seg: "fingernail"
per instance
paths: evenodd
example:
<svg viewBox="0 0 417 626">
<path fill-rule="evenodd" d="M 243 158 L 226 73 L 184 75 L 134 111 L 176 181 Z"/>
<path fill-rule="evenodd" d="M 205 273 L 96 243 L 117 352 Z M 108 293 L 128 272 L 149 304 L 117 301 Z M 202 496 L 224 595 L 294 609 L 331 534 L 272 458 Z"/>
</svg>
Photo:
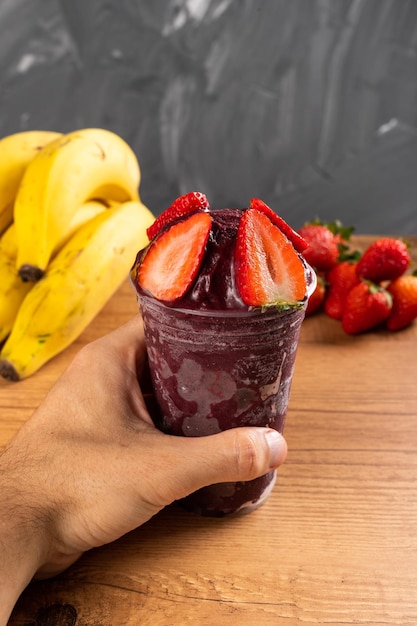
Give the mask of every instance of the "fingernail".
<svg viewBox="0 0 417 626">
<path fill-rule="evenodd" d="M 269 447 L 270 453 L 270 465 L 271 469 L 274 469 L 283 463 L 285 460 L 287 452 L 287 446 L 284 438 L 276 431 L 272 429 L 268 429 L 265 435 Z"/>
</svg>

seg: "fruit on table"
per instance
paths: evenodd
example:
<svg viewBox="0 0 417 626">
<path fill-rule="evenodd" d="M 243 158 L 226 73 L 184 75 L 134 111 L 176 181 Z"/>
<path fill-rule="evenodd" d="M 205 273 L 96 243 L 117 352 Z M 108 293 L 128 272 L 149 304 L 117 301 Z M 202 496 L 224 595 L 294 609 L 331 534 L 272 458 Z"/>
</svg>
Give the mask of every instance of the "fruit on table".
<svg viewBox="0 0 417 626">
<path fill-rule="evenodd" d="M 337 261 L 329 270 L 320 272 L 316 290 L 310 298 L 306 313 L 308 317 L 323 308 L 326 315 L 336 320 L 342 320 L 342 327 L 350 334 L 372 330 L 381 325 L 380 316 L 372 314 L 372 308 L 363 304 L 363 311 L 359 315 L 359 306 L 357 302 L 357 312 L 352 315 L 352 310 L 346 313 L 348 297 L 355 287 L 363 283 L 367 286 L 356 289 L 355 294 L 362 293 L 363 303 L 367 292 L 369 302 L 380 301 L 385 307 L 387 295 L 381 296 L 386 290 L 392 301 L 392 307 L 389 314 L 385 319 L 385 327 L 392 331 L 404 328 L 412 323 L 417 317 L 416 290 L 417 274 L 405 274 L 412 264 L 407 243 L 398 238 L 388 237 L 379 237 L 367 247 L 363 254 L 349 248 L 348 241 L 353 229 L 344 227 L 338 222 L 328 225 L 335 237 L 339 250 Z M 311 238 L 311 247 L 305 251 L 304 255 L 320 265 L 320 260 L 326 256 L 320 247 L 324 240 L 318 237 L 319 243 L 317 249 Z M 330 243 L 330 257 L 334 259 L 334 241 L 326 234 L 326 238 Z M 351 298 L 348 305 L 353 309 Z M 306 232 L 303 227 L 299 232 Z M 306 239 L 310 238 L 307 230 Z"/>
<path fill-rule="evenodd" d="M 393 306 L 389 316 L 386 321 L 386 325 L 389 330 L 399 330 L 411 324 L 417 317 L 417 275 L 403 275 L 393 281 L 387 288 L 393 299 Z"/>
<path fill-rule="evenodd" d="M 0 341 L 3 345 L 1 375 L 16 380 L 30 375 L 55 354 L 62 351 L 85 327 L 112 294 L 128 276 L 128 272 L 138 246 L 148 242 L 146 230 L 154 220 L 152 213 L 139 200 L 140 168 L 135 154 L 123 139 L 111 131 L 97 128 L 85 128 L 65 134 L 49 131 L 31 131 L 19 133 L 0 139 Z"/>
<path fill-rule="evenodd" d="M 361 333 L 378 325 L 388 318 L 393 305 L 392 296 L 386 289 L 368 281 L 361 281 L 350 290 L 346 299 L 342 320 L 342 326 L 344 331 L 349 334 L 354 334 Z"/>
<path fill-rule="evenodd" d="M 361 281 L 357 273 L 357 262 L 343 261 L 334 266 L 327 274 L 327 285 L 328 283 L 327 296 L 324 305 L 324 310 L 327 315 L 334 319 L 341 320 L 343 315 L 347 295 L 352 288 Z"/>
<path fill-rule="evenodd" d="M 139 201 L 138 188 L 140 180 L 140 170 L 135 154 L 123 139 L 110 131 L 102 129 L 82 129 L 62 136 L 46 145 L 30 162 L 25 171 L 18 190 L 14 205 L 14 217 L 18 247 L 17 268 L 23 280 L 36 281 L 43 275 L 58 243 L 67 232 L 72 219 L 77 209 L 85 202 L 92 199 L 103 199 L 124 202 L 132 200 Z"/>
<path fill-rule="evenodd" d="M 326 293 L 326 285 L 325 280 L 322 276 L 318 274 L 316 287 L 314 291 L 309 298 L 306 310 L 306 316 L 311 315 L 320 309 L 325 301 Z"/>
<path fill-rule="evenodd" d="M 0 235 L 10 225 L 13 219 L 13 205 L 18 188 L 25 170 L 29 163 L 40 150 L 47 144 L 61 136 L 61 133 L 50 131 L 42 131 L 32 130 L 15 133 L 0 139 Z"/>
<path fill-rule="evenodd" d="M 2 376 L 11 380 L 18 380 L 29 376 L 66 347 L 82 332 L 120 285 L 126 276 L 138 246 L 147 244 L 146 229 L 154 219 L 150 211 L 138 201 L 130 201 L 108 209 L 81 226 L 50 263 L 44 276 L 33 286 L 21 304 L 12 330 L 0 353 L 0 372 Z"/>
<path fill-rule="evenodd" d="M 14 223 L 5 232 L 0 239 L 0 343 L 7 337 L 11 330 L 19 309 L 26 295 L 35 283 L 24 282 L 19 275 L 16 267 L 17 245 Z M 55 252 L 61 248 L 71 237 L 80 226 L 96 215 L 105 211 L 107 207 L 103 204 L 97 201 L 90 201 L 81 206 L 75 213 L 67 231 L 62 240 L 58 242 Z"/>
<path fill-rule="evenodd" d="M 10 332 L 16 317 L 18 310 L 26 295 L 30 291 L 32 284 L 23 282 L 18 274 L 16 267 L 16 261 L 15 257 L 9 258 L 8 254 L 2 249 L 2 242 L 0 239 L 0 343 L 7 337 Z M 9 230 L 14 229 L 11 225 L 2 237 L 4 237 L 9 234 Z"/>
<path fill-rule="evenodd" d="M 386 280 L 393 280 L 404 274 L 410 264 L 411 260 L 407 246 L 402 240 L 391 238 L 380 238 L 371 244 L 360 259 L 357 266 L 357 272 L 360 277 L 377 283 Z"/>
<path fill-rule="evenodd" d="M 303 255 L 307 262 L 317 271 L 325 271 L 329 270 L 337 263 L 339 255 L 339 248 L 340 238 L 331 232 L 327 226 L 323 224 L 309 224 L 299 228 L 298 233 L 308 244 L 307 248 L 303 251 Z"/>
</svg>

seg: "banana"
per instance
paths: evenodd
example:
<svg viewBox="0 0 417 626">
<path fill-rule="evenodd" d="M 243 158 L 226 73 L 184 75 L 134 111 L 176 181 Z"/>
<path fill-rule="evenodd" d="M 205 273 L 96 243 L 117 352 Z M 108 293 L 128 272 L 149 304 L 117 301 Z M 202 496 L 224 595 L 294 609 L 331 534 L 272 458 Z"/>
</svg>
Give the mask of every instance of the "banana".
<svg viewBox="0 0 417 626">
<path fill-rule="evenodd" d="M 78 230 L 51 262 L 45 275 L 34 285 L 25 298 L 20 308 L 11 333 L 0 355 L 0 375 L 11 380 L 23 379 L 32 374 L 76 339 L 127 277 L 137 251 L 147 244 L 146 228 L 155 220 L 152 214 L 141 202 L 131 201 L 109 209 L 90 220 Z"/>
<path fill-rule="evenodd" d="M 24 131 L 9 135 L 0 140 L 0 235 L 10 225 L 13 219 L 13 204 L 21 180 L 25 170 L 30 162 L 46 144 L 61 136 L 61 133 L 50 131 Z"/>
<path fill-rule="evenodd" d="M 3 261 L 13 261 L 16 266 L 17 246 L 14 223 L 12 222 L 10 226 L 4 232 L 0 239 L 0 263 L 3 263 Z"/>
<path fill-rule="evenodd" d="M 67 231 L 63 233 L 60 240 L 56 244 L 51 256 L 53 259 L 56 254 L 71 238 L 79 228 L 91 219 L 107 210 L 111 206 L 115 206 L 119 203 L 108 203 L 108 205 L 98 200 L 92 200 L 84 203 L 78 208 L 72 217 Z M 16 251 L 17 249 L 17 241 L 16 243 Z"/>
<path fill-rule="evenodd" d="M 20 306 L 28 292 L 33 287 L 34 283 L 22 281 L 17 271 L 16 265 L 17 246 L 14 223 L 5 232 L 0 240 L 0 343 L 8 336 L 12 328 Z M 102 203 L 91 201 L 81 206 L 74 215 L 67 234 L 62 241 L 58 242 L 57 248 L 60 249 L 82 225 L 95 216 L 105 211 L 106 207 Z"/>
<path fill-rule="evenodd" d="M 18 274 L 16 267 L 15 260 L 4 258 L 0 251 L 0 343 L 8 336 L 11 330 L 18 312 L 19 308 L 25 297 L 32 287 L 34 283 L 24 283 Z"/>
<path fill-rule="evenodd" d="M 48 144 L 30 163 L 23 176 L 14 204 L 14 216 L 18 246 L 17 267 L 23 280 L 36 281 L 43 275 L 57 243 L 68 230 L 68 226 L 77 208 L 87 200 L 103 198 L 120 202 L 139 201 L 138 189 L 140 181 L 140 170 L 136 156 L 127 143 L 116 134 L 108 130 L 91 128 L 78 130 L 65 135 Z"/>
</svg>

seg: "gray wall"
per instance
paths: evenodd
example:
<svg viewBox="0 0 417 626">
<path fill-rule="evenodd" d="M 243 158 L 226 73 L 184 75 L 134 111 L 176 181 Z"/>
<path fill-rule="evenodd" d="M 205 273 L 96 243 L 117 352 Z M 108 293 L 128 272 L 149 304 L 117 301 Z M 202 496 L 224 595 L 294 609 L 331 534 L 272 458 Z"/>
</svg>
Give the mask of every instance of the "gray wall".
<svg viewBox="0 0 417 626">
<path fill-rule="evenodd" d="M 0 0 L 0 135 L 31 128 L 45 128 L 67 131 L 80 127 L 101 126 L 118 132 L 132 145 L 140 161 L 142 172 L 141 196 L 156 215 L 178 195 L 193 188 L 206 192 L 213 206 L 246 206 L 250 197 L 259 195 L 295 226 L 317 215 L 355 225 L 358 232 L 417 233 L 417 0 Z"/>
</svg>

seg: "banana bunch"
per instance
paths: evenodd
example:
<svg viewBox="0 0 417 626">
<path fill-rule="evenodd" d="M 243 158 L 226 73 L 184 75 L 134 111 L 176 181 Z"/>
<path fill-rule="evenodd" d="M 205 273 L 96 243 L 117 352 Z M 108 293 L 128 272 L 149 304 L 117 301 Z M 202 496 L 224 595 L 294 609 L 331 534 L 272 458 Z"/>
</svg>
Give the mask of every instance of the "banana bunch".
<svg viewBox="0 0 417 626">
<path fill-rule="evenodd" d="M 8 336 L 12 328 L 19 309 L 26 295 L 35 283 L 23 282 L 16 269 L 17 249 L 17 243 L 14 223 L 12 223 L 0 239 L 0 343 Z M 90 201 L 82 205 L 75 213 L 72 220 L 67 233 L 57 245 L 55 251 L 60 248 L 66 243 L 80 226 L 96 215 L 105 211 L 106 207 L 104 204 L 98 201 Z"/>
<path fill-rule="evenodd" d="M 137 251 L 147 244 L 146 228 L 155 220 L 152 214 L 141 202 L 138 193 L 140 170 L 135 154 L 119 135 L 103 129 L 82 129 L 65 135 L 50 132 L 32 131 L 15 134 L 0 140 L 0 343 L 6 339 L 0 354 L 0 375 L 11 380 L 20 380 L 35 372 L 45 363 L 68 346 L 86 327 L 127 276 Z"/>
</svg>

